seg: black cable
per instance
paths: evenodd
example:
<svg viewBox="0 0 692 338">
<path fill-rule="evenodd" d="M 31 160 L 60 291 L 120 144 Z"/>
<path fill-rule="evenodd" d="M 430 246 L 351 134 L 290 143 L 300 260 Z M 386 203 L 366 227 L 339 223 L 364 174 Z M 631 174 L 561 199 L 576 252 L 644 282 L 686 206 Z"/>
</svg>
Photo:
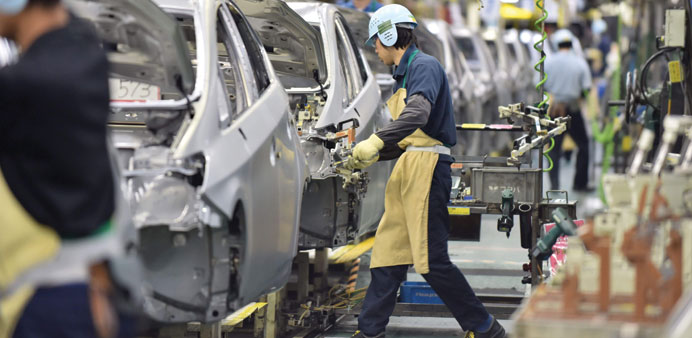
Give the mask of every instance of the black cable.
<svg viewBox="0 0 692 338">
<path fill-rule="evenodd" d="M 317 69 L 313 69 L 313 78 L 318 84 L 320 88 L 320 95 L 325 101 L 327 98 L 327 96 L 324 90 L 324 88 L 320 80 L 319 72 Z"/>
<path fill-rule="evenodd" d="M 190 99 L 185 90 L 182 77 L 180 74 L 175 74 L 174 78 L 175 80 L 176 87 L 180 92 L 182 96 L 186 99 L 188 114 L 190 115 L 190 119 L 194 117 L 194 111 L 192 108 Z"/>
<path fill-rule="evenodd" d="M 685 3 L 686 17 L 688 22 L 686 29 L 685 46 L 692 46 L 692 2 L 685 0 L 684 3 Z M 692 79 L 692 69 L 689 67 L 684 67 L 683 83 L 684 87 L 683 86 L 684 93 L 686 100 L 688 106 L 685 112 L 686 113 L 692 110 L 692 106 L 690 103 L 692 100 L 690 97 L 691 93 L 687 91 L 688 80 Z M 682 59 L 683 64 L 689 64 L 689 59 L 692 55 L 690 55 L 690 50 L 691 49 L 687 48 L 683 51 L 681 61 Z"/>
<path fill-rule="evenodd" d="M 651 101 L 647 95 L 647 91 L 648 87 L 647 78 L 648 72 L 651 65 L 657 59 L 663 55 L 668 59 L 667 53 L 679 49 L 676 47 L 670 47 L 668 48 L 664 48 L 658 51 L 651 56 L 645 63 L 642 69 L 639 81 L 639 88 L 640 92 L 645 104 L 651 107 L 656 111 L 660 111 L 660 109 L 655 105 L 651 103 Z"/>
</svg>

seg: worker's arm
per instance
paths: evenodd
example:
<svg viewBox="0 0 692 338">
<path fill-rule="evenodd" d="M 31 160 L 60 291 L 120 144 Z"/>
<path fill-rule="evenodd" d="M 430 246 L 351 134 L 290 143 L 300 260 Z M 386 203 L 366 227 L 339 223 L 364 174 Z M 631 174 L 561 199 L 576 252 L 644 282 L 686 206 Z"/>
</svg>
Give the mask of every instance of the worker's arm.
<svg viewBox="0 0 692 338">
<path fill-rule="evenodd" d="M 384 147 L 379 153 L 381 161 L 394 159 L 400 156 L 404 152 L 396 144 L 413 133 L 417 129 L 421 128 L 427 123 L 432 107 L 430 102 L 421 94 L 414 94 L 408 98 L 407 104 L 397 120 L 391 122 L 375 134 L 384 142 Z"/>
<path fill-rule="evenodd" d="M 405 151 L 402 149 L 396 144 L 385 144 L 385 146 L 379 152 L 379 161 L 386 161 L 395 159 L 401 156 Z"/>
</svg>

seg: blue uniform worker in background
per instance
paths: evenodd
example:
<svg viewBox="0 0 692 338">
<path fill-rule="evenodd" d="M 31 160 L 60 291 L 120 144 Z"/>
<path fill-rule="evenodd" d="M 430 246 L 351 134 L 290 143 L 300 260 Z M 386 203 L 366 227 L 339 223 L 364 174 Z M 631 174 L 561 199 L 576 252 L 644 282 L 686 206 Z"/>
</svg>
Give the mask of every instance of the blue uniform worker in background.
<svg viewBox="0 0 692 338">
<path fill-rule="evenodd" d="M 571 122 L 570 127 L 567 131 L 574 140 L 578 148 L 573 190 L 578 191 L 588 191 L 589 142 L 584 119 L 581 112 L 580 100 L 587 96 L 592 84 L 591 71 L 585 59 L 574 52 L 572 46 L 574 40 L 572 33 L 564 28 L 554 33 L 551 39 L 558 51 L 546 60 L 545 69 L 547 80 L 545 84 L 545 89 L 551 96 L 552 100 L 551 115 L 556 116 L 571 116 Z M 562 152 L 562 146 L 564 135 L 560 135 L 555 138 L 555 145 L 550 155 L 554 162 L 554 167 L 549 173 L 552 189 L 560 189 L 559 174 L 560 163 Z"/>
<path fill-rule="evenodd" d="M 353 337 L 385 337 L 385 329 L 396 303 L 397 291 L 405 279 L 410 265 L 414 266 L 441 298 L 469 337 L 486 338 L 502 338 L 506 336 L 504 329 L 486 310 L 459 269 L 451 262 L 448 254 L 449 216 L 447 206 L 450 197 L 452 160 L 450 148 L 456 144 L 456 129 L 451 95 L 445 70 L 436 59 L 419 51 L 413 31 L 418 24 L 409 10 L 399 5 L 388 5 L 375 12 L 370 20 L 368 45 L 374 44 L 376 52 L 385 65 L 396 65 L 393 77 L 397 82 L 396 91 L 387 104 L 394 120 L 369 138 L 357 144 L 348 165 L 356 169 L 363 169 L 378 161 L 398 159 L 387 185 L 385 193 L 385 211 L 376 233 L 371 262 L 371 280 L 358 320 L 359 331 Z"/>
<path fill-rule="evenodd" d="M 348 8 L 353 9 L 359 10 L 364 12 L 368 12 L 372 13 L 384 6 L 376 0 L 349 0 L 347 1 L 342 1 L 337 3 L 337 5 Z"/>
</svg>

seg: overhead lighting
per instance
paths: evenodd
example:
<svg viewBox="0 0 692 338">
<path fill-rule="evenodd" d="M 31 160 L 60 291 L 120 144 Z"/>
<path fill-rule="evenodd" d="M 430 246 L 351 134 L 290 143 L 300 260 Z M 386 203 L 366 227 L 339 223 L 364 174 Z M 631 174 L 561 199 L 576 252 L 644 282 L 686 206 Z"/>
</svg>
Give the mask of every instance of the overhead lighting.
<svg viewBox="0 0 692 338">
<path fill-rule="evenodd" d="M 512 4 L 517 3 L 520 1 L 518 0 L 501 0 L 501 3 L 505 3 Z"/>
</svg>

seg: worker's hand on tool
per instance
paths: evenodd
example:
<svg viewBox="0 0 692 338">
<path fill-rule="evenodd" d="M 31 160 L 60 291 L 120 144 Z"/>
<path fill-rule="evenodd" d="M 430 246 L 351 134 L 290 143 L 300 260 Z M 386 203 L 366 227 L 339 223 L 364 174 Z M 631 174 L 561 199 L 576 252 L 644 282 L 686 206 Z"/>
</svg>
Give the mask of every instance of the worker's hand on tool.
<svg viewBox="0 0 692 338">
<path fill-rule="evenodd" d="M 345 165 L 345 168 L 349 170 L 362 169 L 364 169 L 370 166 L 375 163 L 376 163 L 379 158 L 378 154 L 374 158 L 368 161 L 359 161 L 352 157 L 349 158 Z"/>
<path fill-rule="evenodd" d="M 360 162 L 367 163 L 371 162 L 370 164 L 374 163 L 377 159 L 379 151 L 384 147 L 384 143 L 379 137 L 374 134 L 372 134 L 368 139 L 357 144 L 353 149 L 353 153 L 352 157 L 356 162 Z"/>
</svg>

